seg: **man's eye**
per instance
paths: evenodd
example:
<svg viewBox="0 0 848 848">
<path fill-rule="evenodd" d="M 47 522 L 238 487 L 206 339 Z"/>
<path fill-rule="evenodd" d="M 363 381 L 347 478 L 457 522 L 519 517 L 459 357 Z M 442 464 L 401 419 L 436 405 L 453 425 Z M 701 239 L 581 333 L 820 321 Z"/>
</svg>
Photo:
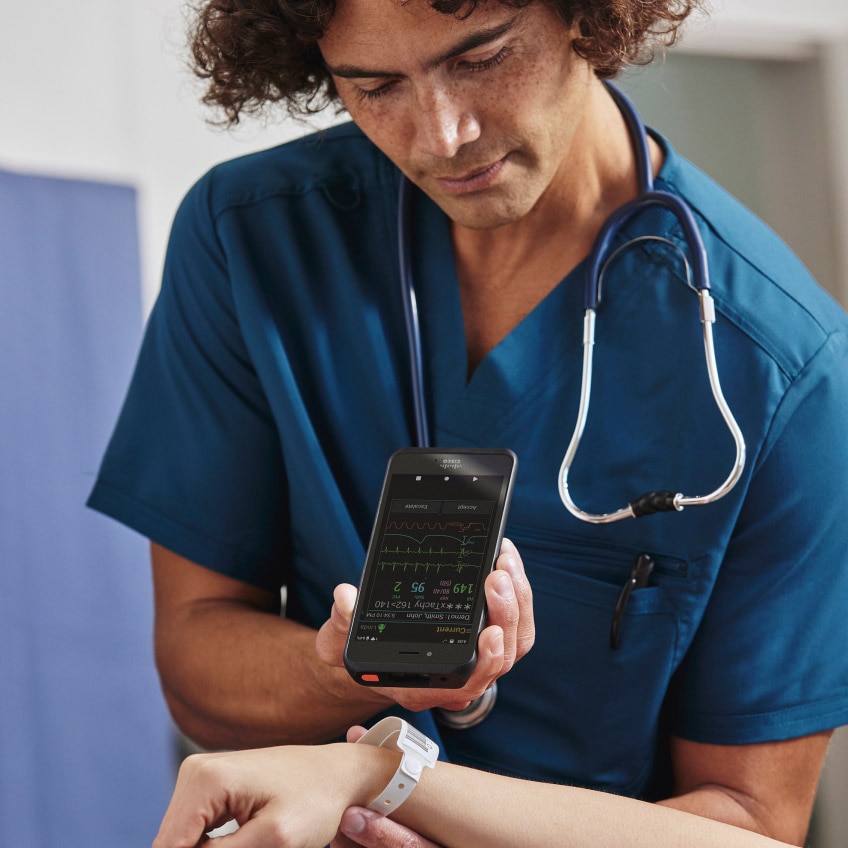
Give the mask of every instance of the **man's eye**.
<svg viewBox="0 0 848 848">
<path fill-rule="evenodd" d="M 396 81 L 391 80 L 374 88 L 364 88 L 360 86 L 356 86 L 356 93 L 359 98 L 363 100 L 375 100 L 386 95 L 394 88 Z"/>
<path fill-rule="evenodd" d="M 463 60 L 460 65 L 465 69 L 473 71 L 484 71 L 492 68 L 500 64 L 507 58 L 511 51 L 509 47 L 504 46 L 497 53 L 490 57 L 479 61 Z"/>
</svg>

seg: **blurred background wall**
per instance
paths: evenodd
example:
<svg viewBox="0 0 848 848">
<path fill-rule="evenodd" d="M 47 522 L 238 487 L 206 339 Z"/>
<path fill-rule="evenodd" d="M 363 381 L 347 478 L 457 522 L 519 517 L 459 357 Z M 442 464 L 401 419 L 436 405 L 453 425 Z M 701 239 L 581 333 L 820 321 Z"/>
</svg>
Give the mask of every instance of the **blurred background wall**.
<svg viewBox="0 0 848 848">
<path fill-rule="evenodd" d="M 80 506 L 122 394 L 144 317 L 155 296 L 170 220 L 183 193 L 213 162 L 280 142 L 339 118 L 330 114 L 307 125 L 281 120 L 222 133 L 206 126 L 197 87 L 184 67 L 182 0 L 0 1 L 0 172 L 6 242 L 0 242 L 0 310 L 19 331 L 0 340 L 8 366 L 1 379 L 5 415 L 0 420 L 0 588 L 14 648 L 0 664 L 0 801 L 0 832 L 19 834 L 9 843 L 31 848 L 145 844 L 153 833 L 171 786 L 170 731 L 156 688 L 150 649 L 150 596 L 143 544 Z M 682 45 L 624 80 L 647 120 L 775 228 L 843 305 L 848 305 L 848 2 L 838 0 L 719 0 L 709 19 L 692 22 Z M 848 740 L 839 733 L 827 764 L 810 844 L 818 848 L 843 848 L 848 842 Z M 64 242 L 75 258 L 76 276 L 63 261 L 23 268 L 12 247 L 26 237 L 38 247 Z M 84 251 L 76 251 L 73 226 L 81 198 L 99 197 L 104 218 Z M 86 411 L 72 441 L 61 439 L 63 425 L 37 438 L 25 420 L 77 421 L 81 405 Z M 80 805 L 84 807 L 58 840 L 51 821 Z M 75 609 L 99 626 L 73 633 Z M 67 389 L 78 373 L 92 373 L 85 392 Z M 55 533 L 57 525 L 83 527 L 76 539 Z M 27 393 L 40 392 L 50 403 L 24 404 Z M 47 512 L 43 494 L 57 492 Z M 70 341 L 74 326 L 81 330 L 81 342 Z M 101 646 L 111 637 L 113 650 L 105 656 Z M 79 762 L 89 763 L 81 782 Z"/>
</svg>

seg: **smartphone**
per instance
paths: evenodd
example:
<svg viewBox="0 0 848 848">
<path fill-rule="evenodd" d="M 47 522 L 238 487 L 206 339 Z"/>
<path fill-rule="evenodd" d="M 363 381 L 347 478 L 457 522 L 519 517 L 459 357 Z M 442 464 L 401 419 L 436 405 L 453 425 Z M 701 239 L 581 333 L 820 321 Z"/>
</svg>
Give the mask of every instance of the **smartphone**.
<svg viewBox="0 0 848 848">
<path fill-rule="evenodd" d="M 388 465 L 344 655 L 345 666 L 355 681 L 365 686 L 391 686 L 457 688 L 463 686 L 476 664 L 476 644 L 485 616 L 484 582 L 499 554 L 517 463 L 516 456 L 509 450 L 407 448 L 394 453 Z"/>
</svg>

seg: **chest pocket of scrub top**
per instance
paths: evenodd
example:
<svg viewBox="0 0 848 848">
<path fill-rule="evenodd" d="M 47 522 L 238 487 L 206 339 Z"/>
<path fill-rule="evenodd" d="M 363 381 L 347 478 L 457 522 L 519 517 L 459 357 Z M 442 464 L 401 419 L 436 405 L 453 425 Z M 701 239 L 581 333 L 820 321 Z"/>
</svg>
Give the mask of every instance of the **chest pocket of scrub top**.
<svg viewBox="0 0 848 848">
<path fill-rule="evenodd" d="M 536 632 L 536 645 L 499 683 L 499 699 L 491 715 L 474 729 L 448 733 L 452 759 L 522 777 L 585 785 L 625 794 L 640 794 L 654 762 L 659 713 L 672 671 L 677 629 L 673 608 L 662 582 L 686 576 L 686 562 L 653 555 L 656 563 L 651 585 L 631 592 L 621 623 L 619 649 L 610 648 L 610 627 L 618 598 L 639 550 L 599 548 L 572 537 L 542 538 L 534 532 L 511 526 L 509 535 L 522 555 L 533 591 Z"/>
</svg>

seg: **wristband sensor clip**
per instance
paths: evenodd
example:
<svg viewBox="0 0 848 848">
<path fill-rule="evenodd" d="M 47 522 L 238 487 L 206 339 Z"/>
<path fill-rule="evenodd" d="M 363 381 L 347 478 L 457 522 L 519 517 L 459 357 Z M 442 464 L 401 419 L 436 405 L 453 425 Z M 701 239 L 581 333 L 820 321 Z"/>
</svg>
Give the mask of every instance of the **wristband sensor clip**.
<svg viewBox="0 0 848 848">
<path fill-rule="evenodd" d="M 386 787 L 367 807 L 383 815 L 388 815 L 395 811 L 408 797 L 417 784 L 425 768 L 434 768 L 439 755 L 439 748 L 437 744 L 399 717 L 391 716 L 381 720 L 367 731 L 357 742 L 399 750 L 402 755 L 401 763 Z"/>
</svg>

